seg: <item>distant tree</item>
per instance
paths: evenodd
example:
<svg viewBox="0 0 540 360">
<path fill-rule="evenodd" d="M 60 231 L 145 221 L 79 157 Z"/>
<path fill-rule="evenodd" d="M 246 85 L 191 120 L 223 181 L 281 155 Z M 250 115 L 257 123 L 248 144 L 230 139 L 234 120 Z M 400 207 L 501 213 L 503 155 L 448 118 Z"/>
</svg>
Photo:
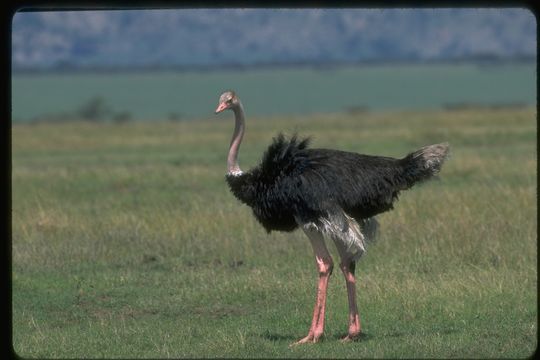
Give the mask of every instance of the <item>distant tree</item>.
<svg viewBox="0 0 540 360">
<path fill-rule="evenodd" d="M 116 123 L 125 123 L 131 120 L 132 118 L 132 114 L 128 111 L 122 111 L 114 114 L 112 120 Z"/>
<path fill-rule="evenodd" d="M 104 98 L 100 96 L 95 96 L 79 107 L 76 113 L 79 117 L 85 120 L 92 121 L 99 121 L 103 120 L 112 113 L 110 106 L 106 102 Z"/>
<path fill-rule="evenodd" d="M 182 115 L 176 112 L 170 112 L 168 115 L 168 120 L 171 121 L 178 121 L 182 119 Z"/>
</svg>

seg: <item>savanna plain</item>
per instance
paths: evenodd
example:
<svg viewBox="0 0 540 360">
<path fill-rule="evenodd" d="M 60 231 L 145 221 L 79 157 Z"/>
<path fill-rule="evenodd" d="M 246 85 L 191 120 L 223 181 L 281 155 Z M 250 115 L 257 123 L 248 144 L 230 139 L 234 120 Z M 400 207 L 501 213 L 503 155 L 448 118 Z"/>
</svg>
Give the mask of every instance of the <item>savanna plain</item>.
<svg viewBox="0 0 540 360">
<path fill-rule="evenodd" d="M 226 156 L 233 125 L 232 113 L 207 120 L 110 123 L 81 122 L 18 124 L 12 126 L 12 273 L 13 349 L 24 358 L 224 358 L 523 358 L 532 356 L 537 346 L 537 173 L 535 108 L 517 108 L 348 113 L 290 117 L 248 118 L 247 130 L 240 154 L 240 164 L 245 170 L 257 163 L 269 141 L 279 131 L 313 136 L 313 146 L 398 157 L 427 144 L 448 141 L 452 151 L 438 179 L 403 192 L 393 211 L 378 216 L 381 227 L 379 237 L 356 266 L 357 290 L 363 335 L 357 342 L 342 343 L 338 340 L 347 333 L 347 297 L 343 275 L 336 270 L 330 281 L 325 338 L 323 342 L 292 347 L 288 345 L 308 333 L 315 296 L 317 272 L 310 245 L 303 232 L 266 234 L 244 206 L 231 195 L 224 180 Z M 328 245 L 337 260 L 335 247 Z"/>
</svg>

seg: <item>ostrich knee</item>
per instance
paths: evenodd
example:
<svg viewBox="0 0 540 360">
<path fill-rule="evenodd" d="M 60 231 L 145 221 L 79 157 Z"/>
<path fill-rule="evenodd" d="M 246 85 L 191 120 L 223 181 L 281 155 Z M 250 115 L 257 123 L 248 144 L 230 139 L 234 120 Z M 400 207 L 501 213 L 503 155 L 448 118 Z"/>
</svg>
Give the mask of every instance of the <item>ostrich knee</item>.
<svg viewBox="0 0 540 360">
<path fill-rule="evenodd" d="M 317 261 L 318 272 L 320 277 L 329 277 L 332 273 L 333 271 L 334 265 L 333 261 L 331 257 L 319 258 L 317 257 L 316 261 Z"/>
<path fill-rule="evenodd" d="M 355 273 L 356 262 L 348 260 L 346 261 L 342 261 L 340 264 L 340 268 L 342 271 L 344 275 L 346 282 L 349 283 L 355 284 L 356 282 L 354 273 Z"/>
</svg>

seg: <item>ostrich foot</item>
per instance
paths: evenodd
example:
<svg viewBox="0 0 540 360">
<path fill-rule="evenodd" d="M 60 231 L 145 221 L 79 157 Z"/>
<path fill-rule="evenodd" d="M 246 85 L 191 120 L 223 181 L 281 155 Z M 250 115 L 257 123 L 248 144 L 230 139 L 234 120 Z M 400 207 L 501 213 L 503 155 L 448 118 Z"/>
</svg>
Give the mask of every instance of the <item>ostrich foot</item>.
<svg viewBox="0 0 540 360">
<path fill-rule="evenodd" d="M 363 333 L 357 332 L 359 333 L 355 333 L 349 334 L 342 338 L 340 341 L 343 343 L 359 340 L 362 334 Z"/>
<path fill-rule="evenodd" d="M 302 344 L 309 343 L 315 343 L 319 341 L 320 337 L 320 335 L 316 337 L 312 334 L 308 334 L 307 336 L 289 345 L 290 347 Z"/>
</svg>

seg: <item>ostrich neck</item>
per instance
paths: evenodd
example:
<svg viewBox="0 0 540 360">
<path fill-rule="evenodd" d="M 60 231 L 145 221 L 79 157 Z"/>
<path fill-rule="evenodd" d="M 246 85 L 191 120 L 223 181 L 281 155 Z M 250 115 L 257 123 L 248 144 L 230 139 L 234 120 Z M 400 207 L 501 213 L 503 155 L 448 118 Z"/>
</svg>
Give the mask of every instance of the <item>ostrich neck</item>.
<svg viewBox="0 0 540 360">
<path fill-rule="evenodd" d="M 227 161 L 228 170 L 228 174 L 236 176 L 242 174 L 242 172 L 238 164 L 238 154 L 241 142 L 244 134 L 245 128 L 245 120 L 243 107 L 240 102 L 238 106 L 233 108 L 235 116 L 235 128 L 232 137 L 228 156 Z"/>
</svg>

